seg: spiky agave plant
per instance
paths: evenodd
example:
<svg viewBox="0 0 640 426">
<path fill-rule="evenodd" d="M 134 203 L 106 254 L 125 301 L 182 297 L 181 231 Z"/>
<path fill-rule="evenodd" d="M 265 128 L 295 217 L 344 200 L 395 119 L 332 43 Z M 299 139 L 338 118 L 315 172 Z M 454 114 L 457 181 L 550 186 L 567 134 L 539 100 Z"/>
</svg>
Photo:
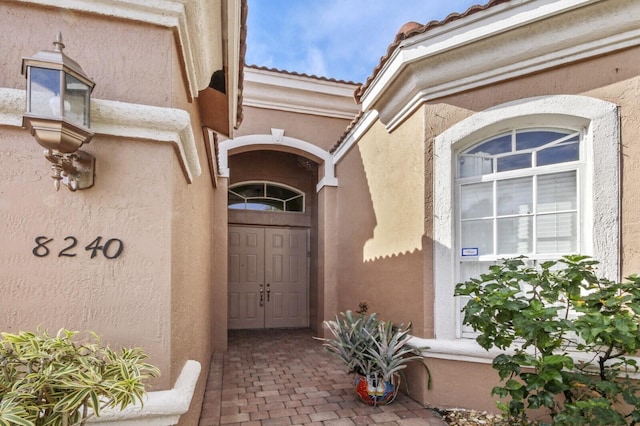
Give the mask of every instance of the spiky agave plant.
<svg viewBox="0 0 640 426">
<path fill-rule="evenodd" d="M 410 324 L 406 326 L 402 324 L 396 325 L 389 321 L 383 321 L 379 319 L 376 313 L 355 315 L 349 310 L 336 317 L 336 321 L 325 321 L 325 325 L 331 332 L 334 338 L 320 338 L 326 350 L 340 359 L 347 367 L 349 373 L 369 378 L 376 384 L 386 382 L 393 383 L 397 394 L 400 382 L 404 381 L 408 393 L 408 383 L 405 379 L 403 370 L 412 362 L 418 362 L 425 368 L 428 378 L 428 387 L 431 387 L 431 375 L 421 353 L 426 347 L 417 348 L 409 344 L 411 339 L 410 332 Z"/>
</svg>

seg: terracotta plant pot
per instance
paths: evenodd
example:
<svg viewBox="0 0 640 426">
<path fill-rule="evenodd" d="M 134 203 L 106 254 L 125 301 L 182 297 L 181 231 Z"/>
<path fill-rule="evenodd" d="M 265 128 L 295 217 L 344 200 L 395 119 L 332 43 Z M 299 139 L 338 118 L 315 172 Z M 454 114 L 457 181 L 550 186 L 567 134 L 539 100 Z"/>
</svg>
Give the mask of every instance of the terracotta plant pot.
<svg viewBox="0 0 640 426">
<path fill-rule="evenodd" d="M 375 406 L 389 404 L 394 400 L 397 393 L 395 385 L 389 381 L 384 382 L 372 376 L 367 377 L 361 376 L 356 377 L 356 391 L 361 400 L 369 405 Z"/>
</svg>

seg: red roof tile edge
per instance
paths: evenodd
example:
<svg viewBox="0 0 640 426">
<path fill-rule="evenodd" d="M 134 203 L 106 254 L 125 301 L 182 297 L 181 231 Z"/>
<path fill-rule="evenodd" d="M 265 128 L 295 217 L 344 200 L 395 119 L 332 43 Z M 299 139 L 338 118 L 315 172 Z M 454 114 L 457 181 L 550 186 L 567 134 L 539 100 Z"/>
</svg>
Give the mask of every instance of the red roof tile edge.
<svg viewBox="0 0 640 426">
<path fill-rule="evenodd" d="M 259 70 L 273 72 L 286 75 L 297 76 L 309 78 L 322 81 L 332 82 L 353 85 L 357 85 L 362 84 L 357 82 L 343 80 L 310 74 L 296 72 L 267 67 L 266 66 L 250 65 L 248 64 L 244 67 Z"/>
<path fill-rule="evenodd" d="M 363 115 L 362 109 L 360 110 L 350 123 L 342 135 L 334 145 L 330 148 L 329 153 L 333 154 L 337 151 L 347 138 L 350 133 L 355 127 L 358 122 L 359 122 Z"/>
<path fill-rule="evenodd" d="M 419 34 L 422 34 L 434 28 L 443 26 L 449 23 L 466 17 L 473 14 L 490 8 L 503 3 L 509 2 L 511 0 L 491 0 L 483 5 L 474 5 L 470 7 L 463 13 L 450 13 L 447 17 L 440 21 L 431 21 L 424 25 L 414 22 L 409 22 L 403 25 L 395 37 L 393 42 L 388 46 L 386 54 L 381 59 L 377 66 L 373 69 L 372 73 L 367 79 L 365 83 L 360 85 L 355 91 L 354 96 L 357 103 L 361 103 L 361 98 L 385 64 L 391 57 L 393 53 L 403 41 Z"/>
</svg>

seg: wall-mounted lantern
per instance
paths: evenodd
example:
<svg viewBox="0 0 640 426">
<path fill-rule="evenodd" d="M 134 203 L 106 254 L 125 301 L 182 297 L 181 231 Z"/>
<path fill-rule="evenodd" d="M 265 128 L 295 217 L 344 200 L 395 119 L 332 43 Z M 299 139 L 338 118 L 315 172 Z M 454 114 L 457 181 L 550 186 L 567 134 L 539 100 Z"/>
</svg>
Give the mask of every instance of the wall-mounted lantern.
<svg viewBox="0 0 640 426">
<path fill-rule="evenodd" d="M 40 51 L 33 56 L 22 60 L 22 74 L 27 78 L 26 95 L 26 112 L 23 117 L 23 126 L 29 129 L 37 142 L 45 148 L 44 155 L 52 164 L 54 186 L 58 191 L 61 183 L 65 185 L 72 191 L 93 187 L 95 159 L 92 155 L 78 149 L 94 136 L 90 129 L 90 96 L 95 84 L 76 62 L 63 53 L 62 35 L 58 32 L 53 51 L 48 50 Z"/>
</svg>

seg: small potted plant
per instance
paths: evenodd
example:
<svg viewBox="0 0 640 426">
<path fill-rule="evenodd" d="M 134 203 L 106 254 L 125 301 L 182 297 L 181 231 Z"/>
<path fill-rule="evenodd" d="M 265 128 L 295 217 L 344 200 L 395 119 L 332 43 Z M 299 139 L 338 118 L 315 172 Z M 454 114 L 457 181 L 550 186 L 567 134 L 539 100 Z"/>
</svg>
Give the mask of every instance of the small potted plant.
<svg viewBox="0 0 640 426">
<path fill-rule="evenodd" d="M 419 362 L 426 370 L 429 377 L 428 385 L 430 388 L 430 375 L 420 351 L 428 348 L 417 348 L 410 345 L 410 324 L 406 326 L 402 324 L 395 325 L 390 321 L 383 321 L 378 318 L 376 313 L 369 314 L 361 307 L 360 311 L 354 313 L 349 310 L 337 316 L 335 321 L 325 321 L 325 324 L 333 334 L 334 338 L 319 338 L 328 352 L 334 354 L 346 365 L 348 372 L 356 376 L 356 392 L 364 402 L 370 405 L 381 405 L 390 403 L 394 400 L 400 387 L 401 379 L 405 379 L 403 370 L 412 362 Z"/>
<path fill-rule="evenodd" d="M 145 362 L 147 356 L 138 348 L 114 351 L 100 344 L 97 336 L 91 332 L 94 342 L 79 343 L 72 338 L 78 333 L 63 329 L 54 336 L 50 336 L 45 332 L 21 332 L 17 334 L 2 333 L 0 344 L 0 426 L 61 426 L 84 425 L 91 416 L 100 416 L 100 410 L 108 407 L 122 409 L 131 404 L 141 403 L 146 390 L 142 381 L 159 376 L 159 369 Z"/>
</svg>

